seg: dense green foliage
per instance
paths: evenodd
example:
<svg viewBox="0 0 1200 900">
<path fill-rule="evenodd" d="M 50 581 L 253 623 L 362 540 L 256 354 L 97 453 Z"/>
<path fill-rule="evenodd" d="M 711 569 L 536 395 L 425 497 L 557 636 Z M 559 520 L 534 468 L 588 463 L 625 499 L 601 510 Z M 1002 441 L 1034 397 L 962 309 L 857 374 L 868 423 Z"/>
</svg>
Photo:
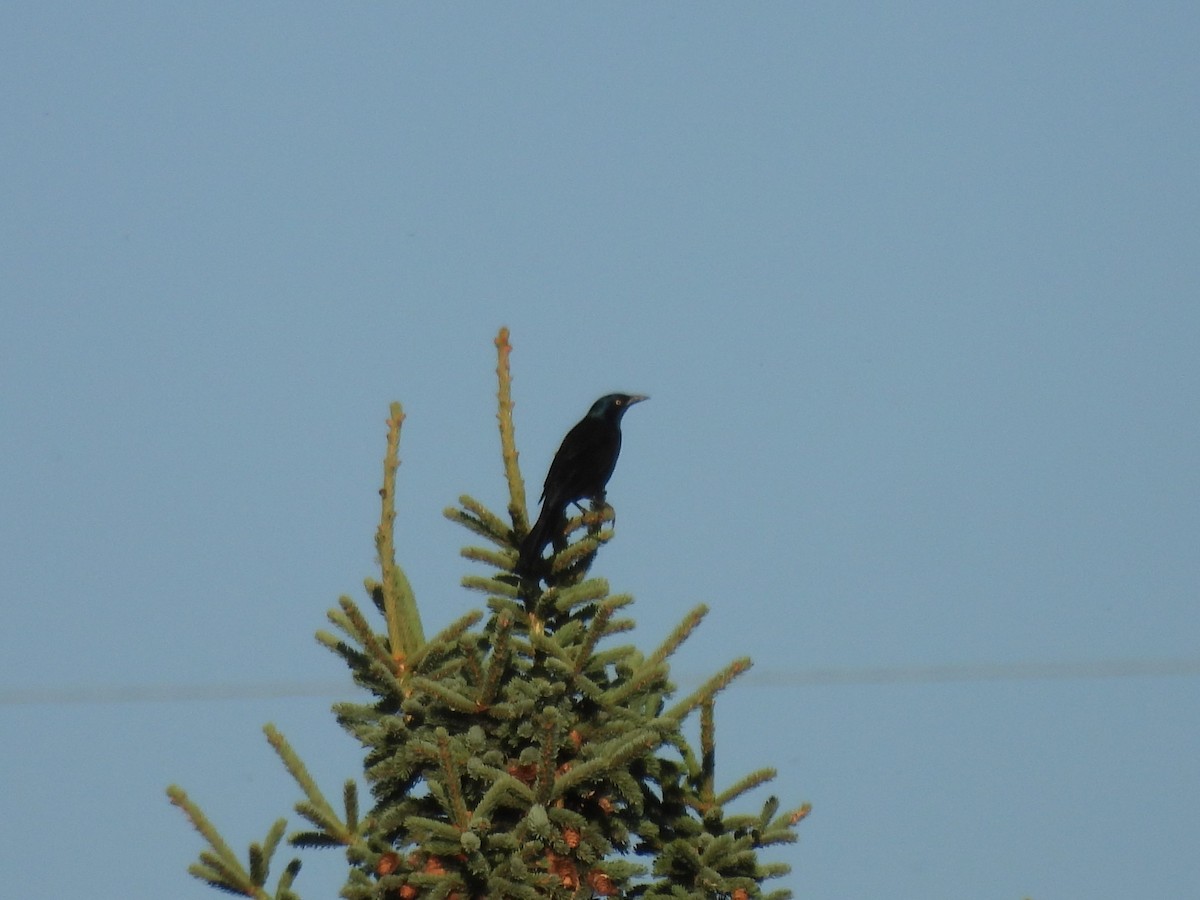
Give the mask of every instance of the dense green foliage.
<svg viewBox="0 0 1200 900">
<path fill-rule="evenodd" d="M 349 900 L 379 898 L 554 898 L 608 896 L 659 898 L 786 898 L 788 891 L 764 892 L 763 883 L 788 869 L 759 861 L 759 849 L 795 839 L 794 827 L 808 807 L 782 813 L 772 797 L 754 814 L 731 814 L 726 805 L 772 777 L 770 769 L 752 773 L 721 793 L 714 789 L 713 706 L 715 694 L 749 666 L 748 660 L 733 661 L 691 695 L 676 700 L 668 659 L 704 617 L 704 607 L 692 611 L 662 645 L 649 654 L 613 639 L 634 627 L 620 615 L 633 598 L 610 594 L 606 581 L 589 575 L 597 553 L 613 535 L 611 510 L 600 505 L 569 521 L 570 537 L 542 578 L 517 574 L 517 552 L 528 523 L 512 430 L 507 333 L 498 338 L 501 442 L 512 503 L 503 518 L 467 496 L 446 513 L 490 545 L 465 548 L 463 556 L 491 567 L 490 574 L 464 578 L 466 587 L 486 594 L 487 613 L 471 612 L 427 641 L 410 587 L 394 558 L 392 530 L 401 410 L 392 405 L 378 538 L 382 578 L 366 587 L 386 630 L 380 634 L 357 604 L 344 596 L 329 617 L 341 634 L 318 633 L 319 640 L 343 659 L 368 697 L 334 706 L 338 722 L 362 744 L 372 807 L 360 817 L 355 781 L 346 782 L 340 813 L 325 799 L 283 737 L 268 726 L 268 737 L 306 795 L 296 808 L 312 827 L 288 837 L 292 846 L 342 846 L 351 865 L 341 896 Z M 217 887 L 246 896 L 290 898 L 299 862 L 293 859 L 273 891 L 266 889 L 268 862 L 285 831 L 277 822 L 264 843 L 251 846 L 249 868 L 243 867 L 193 803 L 176 787 L 171 800 L 184 808 L 210 844 L 190 871 Z M 699 720 L 699 752 L 684 735 L 683 724 L 694 713 Z"/>
</svg>

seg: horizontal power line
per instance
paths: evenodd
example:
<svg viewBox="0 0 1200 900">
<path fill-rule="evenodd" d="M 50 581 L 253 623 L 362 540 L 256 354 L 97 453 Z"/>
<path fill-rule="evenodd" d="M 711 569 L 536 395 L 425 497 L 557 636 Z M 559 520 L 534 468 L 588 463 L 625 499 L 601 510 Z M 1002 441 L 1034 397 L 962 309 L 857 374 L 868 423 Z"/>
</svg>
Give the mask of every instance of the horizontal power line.
<svg viewBox="0 0 1200 900">
<path fill-rule="evenodd" d="M 994 681 L 1057 680 L 1112 678 L 1193 676 L 1200 674 L 1200 658 L 1159 660 L 1100 660 L 1096 661 L 986 664 L 951 664 L 926 666 L 811 669 L 796 671 L 765 671 L 749 674 L 745 679 L 758 685 L 786 686 L 876 685 Z"/>
<path fill-rule="evenodd" d="M 733 687 L 817 687 L 847 685 L 878 685 L 1027 681 L 1200 676 L 1200 657 L 1176 659 L 1106 660 L 1074 662 L 1013 663 L 841 668 L 818 668 L 798 670 L 754 670 L 734 683 Z M 307 682 L 296 681 L 254 684 L 84 686 L 15 688 L 0 689 L 0 706 L 38 706 L 164 703 L 322 697 L 354 699 L 357 690 L 349 682 L 335 681 Z M 676 680 L 684 685 L 702 683 L 703 678 L 685 676 Z"/>
<path fill-rule="evenodd" d="M 322 682 L 240 683 L 203 685 L 137 685 L 42 687 L 0 690 L 0 706 L 30 705 L 113 704 L 136 703 L 251 700 L 258 699 L 351 696 L 354 690 L 350 682 Z"/>
</svg>

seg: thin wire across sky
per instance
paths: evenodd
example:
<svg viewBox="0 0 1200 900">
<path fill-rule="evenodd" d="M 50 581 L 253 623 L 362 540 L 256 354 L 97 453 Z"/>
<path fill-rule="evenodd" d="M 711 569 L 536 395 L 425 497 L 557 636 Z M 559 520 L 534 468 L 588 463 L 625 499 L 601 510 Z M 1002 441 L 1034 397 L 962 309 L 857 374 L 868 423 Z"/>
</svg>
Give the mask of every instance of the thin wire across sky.
<svg viewBox="0 0 1200 900">
<path fill-rule="evenodd" d="M 752 671 L 732 684 L 731 690 L 768 687 L 824 687 L 850 685 L 875 685 L 918 684 L 1145 678 L 1200 676 L 1200 657 L 1170 659 L 1119 659 L 1067 662 L 990 663 Z M 97 686 L 93 685 L 51 686 L 0 689 L 0 706 L 44 706 L 235 701 L 273 698 L 343 697 L 355 688 L 348 683 L 330 680 L 253 683 Z M 678 684 L 701 683 L 702 677 L 685 675 L 677 679 Z"/>
</svg>

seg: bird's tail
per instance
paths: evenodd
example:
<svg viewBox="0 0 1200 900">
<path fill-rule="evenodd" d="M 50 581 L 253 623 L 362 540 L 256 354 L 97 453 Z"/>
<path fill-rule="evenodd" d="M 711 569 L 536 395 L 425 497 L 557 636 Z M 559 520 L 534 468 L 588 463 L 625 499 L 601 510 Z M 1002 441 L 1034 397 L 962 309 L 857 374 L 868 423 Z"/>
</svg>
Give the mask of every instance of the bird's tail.
<svg viewBox="0 0 1200 900">
<path fill-rule="evenodd" d="M 544 503 L 538 518 L 520 546 L 517 571 L 527 574 L 534 574 L 541 565 L 543 549 L 552 541 L 556 527 L 560 529 L 564 510 L 558 504 Z"/>
</svg>

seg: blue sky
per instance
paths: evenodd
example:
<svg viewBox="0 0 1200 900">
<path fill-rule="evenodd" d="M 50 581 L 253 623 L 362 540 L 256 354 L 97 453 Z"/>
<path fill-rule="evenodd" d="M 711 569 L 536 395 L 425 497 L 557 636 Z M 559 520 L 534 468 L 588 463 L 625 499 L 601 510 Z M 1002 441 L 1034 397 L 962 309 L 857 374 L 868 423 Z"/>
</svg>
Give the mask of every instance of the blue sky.
<svg viewBox="0 0 1200 900">
<path fill-rule="evenodd" d="M 440 515 L 464 491 L 499 509 L 506 499 L 494 420 L 494 332 L 512 327 L 517 435 L 528 486 L 538 485 L 558 440 L 598 395 L 617 389 L 653 395 L 625 419 L 625 451 L 609 491 L 619 526 L 596 571 L 636 597 L 637 642 L 652 647 L 699 601 L 713 612 L 674 662 L 684 685 L 747 653 L 757 668 L 718 705 L 720 775 L 727 780 L 772 764 L 784 804 L 814 803 L 798 843 L 775 855 L 795 867 L 787 884 L 805 898 L 1183 897 L 1198 884 L 1200 409 L 1200 14 L 1192 4 L 266 4 L 44 3 L 0 9 L 0 456 L 1 728 L 0 863 L 8 897 L 216 897 L 184 872 L 202 844 L 162 792 L 177 780 L 242 847 L 298 798 L 259 731 L 275 721 L 333 794 L 359 761 L 327 706 L 354 691 L 312 636 L 335 601 L 371 575 L 387 402 L 405 403 L 397 546 L 431 631 L 480 602 L 459 588 L 466 535 Z M 341 860 L 309 854 L 297 887 L 308 898 L 335 895 Z M 920 678 L 937 666 L 999 667 L 999 678 Z M 194 698 L 228 686 L 234 698 Z"/>
</svg>

